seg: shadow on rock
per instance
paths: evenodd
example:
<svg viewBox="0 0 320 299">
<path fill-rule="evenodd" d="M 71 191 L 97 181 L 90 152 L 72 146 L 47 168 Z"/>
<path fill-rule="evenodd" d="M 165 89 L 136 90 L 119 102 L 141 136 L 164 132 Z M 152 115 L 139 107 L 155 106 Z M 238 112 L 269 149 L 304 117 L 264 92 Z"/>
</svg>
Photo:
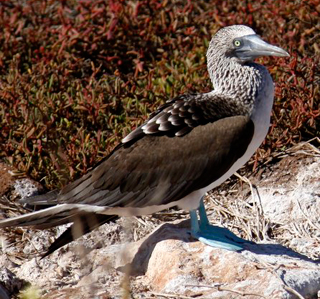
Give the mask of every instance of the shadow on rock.
<svg viewBox="0 0 320 299">
<path fill-rule="evenodd" d="M 177 224 L 165 224 L 140 241 L 129 245 L 123 250 L 129 250 L 128 254 L 132 257 L 131 262 L 129 261 L 124 265 L 118 265 L 117 270 L 128 273 L 133 276 L 139 276 L 143 275 L 147 272 L 149 261 L 154 251 L 155 247 L 164 241 L 171 240 L 178 240 L 187 244 L 197 242 L 190 234 L 190 222 L 188 219 Z M 260 255 L 273 257 L 275 259 L 277 258 L 288 257 L 311 262 L 319 265 L 319 261 L 315 261 L 307 257 L 279 244 L 246 244 L 244 250 L 237 253 L 245 255 L 251 253 L 258 256 Z M 228 251 L 216 248 L 217 252 L 220 255 Z M 168 248 L 167 253 L 170 254 L 171 248 Z M 207 246 L 204 243 L 203 246 Z M 136 251 L 135 254 L 132 252 Z"/>
</svg>

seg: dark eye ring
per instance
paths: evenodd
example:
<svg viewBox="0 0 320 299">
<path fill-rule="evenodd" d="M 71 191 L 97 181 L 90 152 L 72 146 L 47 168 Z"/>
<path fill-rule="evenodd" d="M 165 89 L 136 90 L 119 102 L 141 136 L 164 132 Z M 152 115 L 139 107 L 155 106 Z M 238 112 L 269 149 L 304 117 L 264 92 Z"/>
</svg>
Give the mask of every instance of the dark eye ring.
<svg viewBox="0 0 320 299">
<path fill-rule="evenodd" d="M 239 40 L 235 40 L 234 43 L 235 46 L 237 47 L 241 46 L 241 42 Z"/>
</svg>

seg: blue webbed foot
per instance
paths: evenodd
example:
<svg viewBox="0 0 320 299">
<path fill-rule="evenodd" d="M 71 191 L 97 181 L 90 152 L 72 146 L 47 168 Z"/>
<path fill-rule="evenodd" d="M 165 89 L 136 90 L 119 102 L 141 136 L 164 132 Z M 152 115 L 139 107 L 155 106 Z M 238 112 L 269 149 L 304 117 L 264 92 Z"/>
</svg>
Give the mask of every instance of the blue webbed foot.
<svg viewBox="0 0 320 299">
<path fill-rule="evenodd" d="M 253 242 L 242 239 L 238 237 L 232 232 L 225 228 L 214 226 L 209 223 L 203 203 L 203 199 L 201 199 L 200 205 L 198 209 L 200 219 L 198 221 L 197 210 L 190 211 L 191 221 L 191 233 L 193 237 L 206 244 L 215 247 L 225 249 L 232 251 L 238 251 L 243 249 L 242 244 L 246 243 L 253 244 Z"/>
</svg>

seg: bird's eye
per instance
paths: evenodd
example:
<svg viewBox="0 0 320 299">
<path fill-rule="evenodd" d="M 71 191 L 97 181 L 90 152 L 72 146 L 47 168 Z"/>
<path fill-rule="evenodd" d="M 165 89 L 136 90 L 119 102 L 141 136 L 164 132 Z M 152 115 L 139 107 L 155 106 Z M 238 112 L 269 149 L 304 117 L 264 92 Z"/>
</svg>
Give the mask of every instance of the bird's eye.
<svg viewBox="0 0 320 299">
<path fill-rule="evenodd" d="M 241 45 L 241 42 L 238 40 L 234 40 L 234 44 L 237 48 L 238 47 Z"/>
</svg>

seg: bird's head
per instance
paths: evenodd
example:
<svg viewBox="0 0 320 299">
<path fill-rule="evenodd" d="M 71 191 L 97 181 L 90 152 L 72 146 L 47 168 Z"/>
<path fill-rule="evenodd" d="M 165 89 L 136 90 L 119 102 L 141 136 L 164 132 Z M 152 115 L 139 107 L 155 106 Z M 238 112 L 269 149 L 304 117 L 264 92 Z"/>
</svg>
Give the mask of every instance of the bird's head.
<svg viewBox="0 0 320 299">
<path fill-rule="evenodd" d="M 222 56 L 227 57 L 242 64 L 253 61 L 256 58 L 263 56 L 271 56 L 286 57 L 290 55 L 287 52 L 280 48 L 272 45 L 265 42 L 255 33 L 253 29 L 244 25 L 234 25 L 220 29 L 213 37 L 210 43 L 210 46 L 207 55 L 208 59 L 213 58 L 214 60 L 214 56 Z"/>
</svg>

